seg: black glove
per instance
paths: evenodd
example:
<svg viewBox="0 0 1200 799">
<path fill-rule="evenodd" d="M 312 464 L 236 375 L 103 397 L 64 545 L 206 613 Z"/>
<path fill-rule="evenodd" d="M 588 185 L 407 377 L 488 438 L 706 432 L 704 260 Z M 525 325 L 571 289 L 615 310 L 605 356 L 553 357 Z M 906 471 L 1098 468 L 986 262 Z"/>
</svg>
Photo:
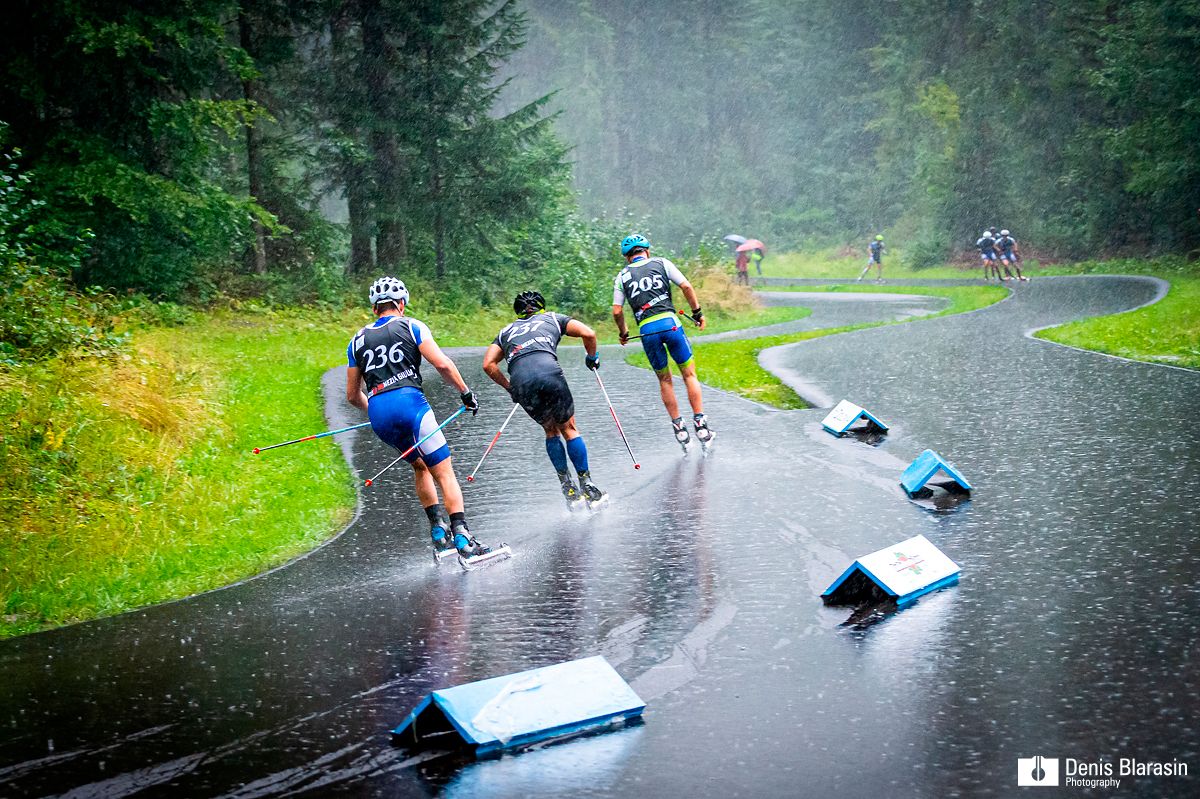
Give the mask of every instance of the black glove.
<svg viewBox="0 0 1200 799">
<path fill-rule="evenodd" d="M 461 399 L 464 406 L 471 411 L 473 416 L 477 415 L 479 408 L 479 404 L 473 392 L 469 390 L 461 394 Z"/>
<path fill-rule="evenodd" d="M 518 403 L 518 399 L 515 395 L 515 392 L 511 384 L 507 391 L 513 403 Z"/>
<path fill-rule="evenodd" d="M 691 317 L 694 322 L 699 325 L 703 319 L 703 315 L 702 310 L 699 306 L 692 311 Z"/>
<path fill-rule="evenodd" d="M 600 365 L 600 357 L 598 352 L 594 355 L 585 355 L 585 365 L 590 369 L 594 371 L 599 369 Z"/>
</svg>

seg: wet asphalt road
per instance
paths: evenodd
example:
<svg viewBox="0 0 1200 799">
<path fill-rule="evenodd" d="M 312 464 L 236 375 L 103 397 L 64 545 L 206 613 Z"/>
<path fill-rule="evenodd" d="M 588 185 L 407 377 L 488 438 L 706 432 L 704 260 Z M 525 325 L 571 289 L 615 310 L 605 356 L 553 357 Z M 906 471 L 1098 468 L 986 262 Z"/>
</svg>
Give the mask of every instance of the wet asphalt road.
<svg viewBox="0 0 1200 799">
<path fill-rule="evenodd" d="M 603 376 L 643 467 L 634 472 L 578 349 L 562 351 L 596 480 L 613 495 L 612 507 L 589 519 L 567 517 L 534 423 L 518 415 L 466 496 L 473 529 L 483 541 L 507 540 L 519 554 L 513 560 L 470 574 L 430 562 L 424 520 L 405 473 L 391 473 L 363 495 L 360 515 L 343 535 L 305 559 L 239 586 L 177 603 L 0 644 L 0 796 L 317 796 L 855 796 L 1012 795 L 1017 756 L 1180 758 L 1200 768 L 1196 661 L 1199 599 L 1196 581 L 1200 375 L 1082 353 L 1024 337 L 1029 328 L 1141 304 L 1159 287 L 1138 278 L 1037 279 L 985 311 L 810 341 L 764 353 L 763 361 L 804 379 L 800 389 L 855 400 L 894 425 L 880 447 L 832 438 L 818 428 L 824 411 L 779 412 L 710 389 L 705 401 L 719 444 L 710 459 L 680 457 L 650 374 L 621 365 L 618 349 L 607 350 Z M 428 690 L 592 654 L 604 654 L 648 703 L 644 725 L 497 760 L 469 764 L 422 760 L 390 746 L 386 733 Z M 853 558 L 922 532 L 963 566 L 963 582 L 864 629 L 843 627 L 848 610 L 824 607 L 816 596 Z M 905 499 L 896 482 L 903 466 L 927 446 L 954 460 L 978 489 L 969 502 L 940 513 Z M 450 432 L 460 475 L 468 472 L 511 406 L 499 390 L 484 389 L 482 414 Z M 850 315 L 896 316 L 940 306 L 922 301 L 805 300 L 813 327 L 845 324 Z M 359 473 L 371 474 L 391 458 L 373 436 L 352 434 L 344 442 Z M 1122 795 L 1195 795 L 1195 783 L 1146 778 L 1122 785 Z M 339 369 L 327 381 L 332 424 L 359 421 L 341 401 Z M 485 386 L 476 351 L 456 354 L 474 388 Z M 440 416 L 457 404 L 452 391 L 429 387 Z"/>
</svg>

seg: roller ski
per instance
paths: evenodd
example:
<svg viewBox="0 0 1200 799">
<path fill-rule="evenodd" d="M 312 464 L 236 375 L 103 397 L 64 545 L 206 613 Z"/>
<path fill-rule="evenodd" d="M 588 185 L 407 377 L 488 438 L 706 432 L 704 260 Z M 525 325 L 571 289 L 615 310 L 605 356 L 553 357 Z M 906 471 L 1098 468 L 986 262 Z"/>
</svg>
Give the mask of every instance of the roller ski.
<svg viewBox="0 0 1200 799">
<path fill-rule="evenodd" d="M 676 441 L 680 444 L 685 458 L 688 454 L 691 437 L 683 421 L 682 416 L 672 420 L 672 424 Z"/>
<path fill-rule="evenodd" d="M 463 569 L 469 571 L 481 566 L 507 559 L 512 556 L 511 549 L 506 543 L 493 547 L 478 542 L 469 532 L 466 527 L 462 526 L 456 529 L 453 539 L 459 562 Z"/>
<path fill-rule="evenodd" d="M 594 512 L 606 507 L 609 503 L 609 499 L 608 495 L 596 486 L 591 480 L 589 472 L 583 472 L 579 474 L 580 488 L 585 503 L 588 510 Z"/>
<path fill-rule="evenodd" d="M 703 455 L 707 456 L 712 448 L 715 437 L 715 433 L 708 427 L 706 417 L 702 414 L 696 414 L 694 417 L 694 425 L 696 437 L 700 442 Z"/>
<path fill-rule="evenodd" d="M 586 506 L 586 498 L 576 485 L 567 472 L 560 472 L 558 475 L 560 482 L 562 493 L 569 512 L 574 513 L 584 509 Z"/>
</svg>

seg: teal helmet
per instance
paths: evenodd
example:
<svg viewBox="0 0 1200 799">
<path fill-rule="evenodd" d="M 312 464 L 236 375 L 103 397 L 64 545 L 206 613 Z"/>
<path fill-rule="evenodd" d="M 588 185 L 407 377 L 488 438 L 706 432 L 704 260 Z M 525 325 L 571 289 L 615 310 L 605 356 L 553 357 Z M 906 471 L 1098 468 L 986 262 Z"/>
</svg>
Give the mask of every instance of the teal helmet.
<svg viewBox="0 0 1200 799">
<path fill-rule="evenodd" d="M 640 234 L 631 234 L 622 240 L 620 246 L 622 255 L 626 256 L 633 250 L 637 248 L 642 248 L 649 249 L 650 243 L 646 237 Z"/>
</svg>

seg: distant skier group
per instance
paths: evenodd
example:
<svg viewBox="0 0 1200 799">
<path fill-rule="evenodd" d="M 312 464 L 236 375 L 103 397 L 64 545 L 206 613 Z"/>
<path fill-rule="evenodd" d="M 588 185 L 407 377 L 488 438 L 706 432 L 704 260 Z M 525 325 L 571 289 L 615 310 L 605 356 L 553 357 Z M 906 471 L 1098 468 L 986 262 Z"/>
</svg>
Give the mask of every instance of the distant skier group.
<svg viewBox="0 0 1200 799">
<path fill-rule="evenodd" d="M 434 367 L 445 382 L 459 392 L 465 410 L 477 415 L 480 404 L 452 360 L 441 351 L 427 325 L 405 314 L 410 295 L 403 281 L 384 276 L 370 285 L 369 298 L 376 320 L 355 333 L 347 349 L 347 400 L 368 414 L 372 429 L 381 440 L 401 451 L 414 472 L 414 489 L 429 521 L 432 545 L 437 559 L 456 554 L 464 567 L 509 556 L 508 545 L 489 546 L 481 543 L 469 532 L 462 491 L 451 464 L 450 448 L 423 391 L 420 368 L 424 360 Z M 586 366 L 595 373 L 600 367 L 597 335 L 592 328 L 570 317 L 547 310 L 544 295 L 533 289 L 517 294 L 512 307 L 518 318 L 500 330 L 484 355 L 482 368 L 545 432 L 545 448 L 571 511 L 604 506 L 608 496 L 592 481 L 586 444 L 576 425 L 574 399 L 556 354 L 563 335 L 583 339 Z M 666 258 L 650 257 L 650 241 L 638 233 L 621 240 L 621 252 L 627 262 L 614 279 L 612 314 L 622 346 L 638 337 L 658 379 L 662 402 L 670 417 L 674 436 L 686 455 L 692 437 L 679 411 L 668 361 L 674 360 L 683 379 L 693 414 L 692 428 L 706 453 L 715 437 L 708 425 L 691 345 L 672 301 L 671 286 L 678 286 L 689 304 L 690 318 L 701 331 L 707 325 L 695 290 L 676 266 Z M 639 334 L 631 337 L 624 315 L 625 303 L 631 306 Z"/>
<path fill-rule="evenodd" d="M 994 226 L 985 230 L 975 245 L 979 250 L 985 280 L 991 279 L 993 271 L 996 279 L 1001 281 L 1015 279 L 1022 281 L 1030 280 L 1021 273 L 1019 246 L 1009 230 L 1003 229 L 998 232 Z M 1002 265 L 1004 270 L 1004 277 L 999 273 Z M 1015 277 L 1010 270 L 1010 266 L 1016 271 Z"/>
<path fill-rule="evenodd" d="M 998 232 L 994 226 L 984 231 L 975 244 L 980 254 L 985 280 L 990 280 L 994 274 L 995 278 L 1001 281 L 1015 279 L 1022 281 L 1030 280 L 1021 273 L 1020 263 L 1021 258 L 1017 241 L 1006 228 Z M 868 258 L 866 264 L 855 281 L 860 283 L 874 265 L 877 271 L 876 283 L 882 283 L 883 257 L 885 253 L 883 234 L 877 234 L 868 245 Z M 1003 266 L 1004 276 L 1000 275 Z"/>
</svg>

